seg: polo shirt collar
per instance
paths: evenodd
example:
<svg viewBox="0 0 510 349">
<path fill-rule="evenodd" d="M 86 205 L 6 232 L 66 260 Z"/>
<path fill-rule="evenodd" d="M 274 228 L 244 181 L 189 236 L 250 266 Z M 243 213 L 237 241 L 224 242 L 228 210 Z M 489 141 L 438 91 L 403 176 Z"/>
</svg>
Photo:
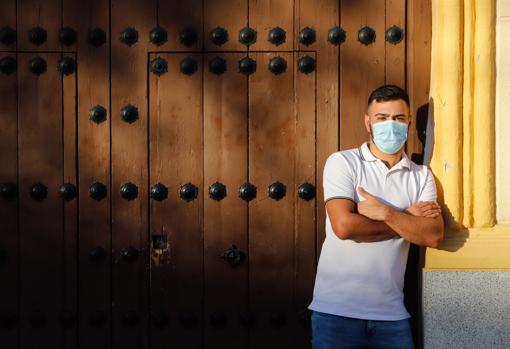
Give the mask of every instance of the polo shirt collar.
<svg viewBox="0 0 510 349">
<path fill-rule="evenodd" d="M 380 160 L 371 152 L 369 147 L 368 145 L 368 141 L 365 141 L 360 147 L 359 149 L 362 160 L 367 161 L 373 161 Z M 396 166 L 405 167 L 408 169 L 412 168 L 411 167 L 411 163 L 405 152 L 404 153 L 403 151 L 401 160 L 396 165 Z"/>
</svg>

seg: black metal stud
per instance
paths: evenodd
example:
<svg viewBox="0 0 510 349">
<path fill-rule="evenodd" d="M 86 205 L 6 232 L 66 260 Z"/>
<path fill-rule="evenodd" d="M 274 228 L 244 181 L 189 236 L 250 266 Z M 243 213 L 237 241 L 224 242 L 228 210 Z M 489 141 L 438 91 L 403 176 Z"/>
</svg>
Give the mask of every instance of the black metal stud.
<svg viewBox="0 0 510 349">
<path fill-rule="evenodd" d="M 315 196 L 316 192 L 315 187 L 313 184 L 307 182 L 302 184 L 298 187 L 298 196 L 303 199 L 307 201 L 312 200 Z"/>
<path fill-rule="evenodd" d="M 341 28 L 337 26 L 335 26 L 328 31 L 328 41 L 332 44 L 336 46 L 341 44 L 345 42 L 346 38 L 346 31 Z"/>
<path fill-rule="evenodd" d="M 168 71 L 168 62 L 164 59 L 160 57 L 157 57 L 150 62 L 150 71 L 158 76 L 159 76 L 163 74 Z"/>
<path fill-rule="evenodd" d="M 69 46 L 75 43 L 77 38 L 77 31 L 72 28 L 67 26 L 62 28 L 61 28 L 59 32 L 59 39 L 62 44 L 66 46 Z"/>
<path fill-rule="evenodd" d="M 97 28 L 90 29 L 88 32 L 88 42 L 95 47 L 98 47 L 102 45 L 106 42 L 106 32 L 100 28 L 95 27 Z"/>
<path fill-rule="evenodd" d="M 106 259 L 106 250 L 103 248 L 99 246 L 97 246 L 90 251 L 88 255 L 90 261 L 96 264 L 100 264 L 104 262 Z"/>
<path fill-rule="evenodd" d="M 45 60 L 39 56 L 35 56 L 37 57 L 32 58 L 29 63 L 29 71 L 37 75 L 40 75 L 46 72 L 47 68 L 47 64 Z"/>
<path fill-rule="evenodd" d="M 246 256 L 244 252 L 239 250 L 238 250 L 236 246 L 232 244 L 229 247 L 223 254 L 221 257 L 233 267 L 240 265 L 245 260 Z"/>
<path fill-rule="evenodd" d="M 387 30 L 385 34 L 385 38 L 387 42 L 388 42 L 395 45 L 399 43 L 403 40 L 403 30 L 397 26 L 394 25 L 387 29 Z"/>
<path fill-rule="evenodd" d="M 277 329 L 281 328 L 286 325 L 286 320 L 285 313 L 283 312 L 273 312 L 270 316 L 270 323 L 272 327 Z"/>
<path fill-rule="evenodd" d="M 67 183 L 62 184 L 59 189 L 59 196 L 65 201 L 69 201 L 73 200 L 76 196 L 77 190 L 75 185 L 71 183 L 67 182 Z"/>
<path fill-rule="evenodd" d="M 197 42 L 198 38 L 198 36 L 196 32 L 193 28 L 185 28 L 180 32 L 179 37 L 180 43 L 184 45 L 185 46 L 189 47 L 193 45 Z"/>
<path fill-rule="evenodd" d="M 198 68 L 198 64 L 197 63 L 193 58 L 189 57 L 185 57 L 180 63 L 180 70 L 183 74 L 187 75 L 191 75 L 196 72 Z"/>
<path fill-rule="evenodd" d="M 188 202 L 194 200 L 198 195 L 198 188 L 193 184 L 188 182 L 188 183 L 181 185 L 179 190 L 179 194 L 180 198 Z"/>
<path fill-rule="evenodd" d="M 16 30 L 8 26 L 4 26 L 0 31 L 0 42 L 5 45 L 9 45 L 13 44 L 16 40 Z"/>
<path fill-rule="evenodd" d="M 303 327 L 305 328 L 309 328 L 311 325 L 311 311 L 308 309 L 304 309 L 299 312 L 297 316 L 299 324 Z"/>
<path fill-rule="evenodd" d="M 161 183 L 158 182 L 158 183 L 152 186 L 150 192 L 150 194 L 151 198 L 157 201 L 162 201 L 168 197 L 168 190 L 166 186 Z"/>
<path fill-rule="evenodd" d="M 137 42 L 138 40 L 138 32 L 135 28 L 131 27 L 127 27 L 121 32 L 120 37 L 120 41 L 125 44 L 129 46 L 131 46 Z"/>
<path fill-rule="evenodd" d="M 4 74 L 9 75 L 17 71 L 17 64 L 16 59 L 10 56 L 7 56 L 0 59 L 0 72 Z"/>
<path fill-rule="evenodd" d="M 126 122 L 131 123 L 135 122 L 139 117 L 138 108 L 130 104 L 128 104 L 121 109 L 121 116 L 122 120 Z"/>
<path fill-rule="evenodd" d="M 185 311 L 181 311 L 179 314 L 179 320 L 182 326 L 187 329 L 190 329 L 196 326 L 197 322 L 197 319 L 195 315 L 192 311 L 187 310 Z"/>
<path fill-rule="evenodd" d="M 63 328 L 72 328 L 76 325 L 77 321 L 77 316 L 75 312 L 70 310 L 64 310 L 60 312 L 59 316 L 59 320 Z"/>
<path fill-rule="evenodd" d="M 156 45 L 159 46 L 166 42 L 168 38 L 168 36 L 167 32 L 164 28 L 157 26 L 150 31 L 149 37 L 151 42 Z"/>
<path fill-rule="evenodd" d="M 122 323 L 124 327 L 134 327 L 138 325 L 140 321 L 140 316 L 137 311 L 131 310 L 130 311 L 126 311 L 122 316 Z"/>
<path fill-rule="evenodd" d="M 270 30 L 268 34 L 268 41 L 273 44 L 277 46 L 285 42 L 286 40 L 286 31 L 279 27 L 275 27 Z"/>
<path fill-rule="evenodd" d="M 122 197 L 126 200 L 130 201 L 135 199 L 138 195 L 138 187 L 133 183 L 129 182 L 124 184 L 123 184 L 120 189 L 120 193 Z"/>
<path fill-rule="evenodd" d="M 316 66 L 316 63 L 314 58 L 308 55 L 305 55 L 298 60 L 298 67 L 299 71 L 303 73 L 308 74 L 314 71 Z"/>
<path fill-rule="evenodd" d="M 227 194 L 225 185 L 221 183 L 216 181 L 216 182 L 209 186 L 208 190 L 209 194 L 209 197 L 213 199 L 218 201 L 223 199 L 226 195 Z"/>
<path fill-rule="evenodd" d="M 121 255 L 125 262 L 129 263 L 133 263 L 137 260 L 140 253 L 139 249 L 136 248 L 132 246 L 128 246 L 121 251 Z"/>
<path fill-rule="evenodd" d="M 100 105 L 96 105 L 89 110 L 89 119 L 98 124 L 105 121 L 107 116 L 107 111 L 104 107 Z"/>
<path fill-rule="evenodd" d="M 238 196 L 242 199 L 248 202 L 256 197 L 257 187 L 250 183 L 245 183 L 241 185 L 239 189 Z"/>
<path fill-rule="evenodd" d="M 35 183 L 34 183 L 30 189 L 30 195 L 32 199 L 36 201 L 40 201 L 44 200 L 47 196 L 47 187 L 43 184 L 39 182 Z"/>
<path fill-rule="evenodd" d="M 107 320 L 105 312 L 99 310 L 93 312 L 89 314 L 88 319 L 88 324 L 96 328 L 100 328 L 104 326 L 106 324 L 106 320 Z"/>
<path fill-rule="evenodd" d="M 254 59 L 247 57 L 243 57 L 239 62 L 239 71 L 243 74 L 248 75 L 253 74 L 256 70 L 256 62 Z"/>
<path fill-rule="evenodd" d="M 18 188 L 16 184 L 12 182 L 8 182 L 3 184 L 0 186 L 0 195 L 3 199 L 8 200 L 13 200 L 17 198 L 18 194 Z"/>
<path fill-rule="evenodd" d="M 227 30 L 221 27 L 215 27 L 210 33 L 210 40 L 216 45 L 220 46 L 227 42 L 228 40 L 228 34 Z"/>
<path fill-rule="evenodd" d="M 217 329 L 221 329 L 225 327 L 227 323 L 227 319 L 225 313 L 218 311 L 210 314 L 210 323 L 213 328 Z"/>
<path fill-rule="evenodd" d="M 358 31 L 358 41 L 367 46 L 368 45 L 374 42 L 375 42 L 376 37 L 376 33 L 371 27 L 365 26 Z"/>
<path fill-rule="evenodd" d="M 305 45 L 308 46 L 312 44 L 316 41 L 316 34 L 315 30 L 309 27 L 305 27 L 300 31 L 299 35 L 299 39 L 300 43 Z"/>
<path fill-rule="evenodd" d="M 243 311 L 239 316 L 239 321 L 242 326 L 246 328 L 251 328 L 255 325 L 256 321 L 256 318 L 252 311 Z"/>
<path fill-rule="evenodd" d="M 38 26 L 31 29 L 30 30 L 28 34 L 29 41 L 36 45 L 40 45 L 44 43 L 47 39 L 47 31 L 43 28 L 39 26 Z"/>
<path fill-rule="evenodd" d="M 286 186 L 282 183 L 278 181 L 277 181 L 268 186 L 268 193 L 269 197 L 274 198 L 272 199 L 278 200 L 282 199 L 286 194 Z"/>
<path fill-rule="evenodd" d="M 282 73 L 286 71 L 287 64 L 285 59 L 279 56 L 278 56 L 271 59 L 268 65 L 269 70 L 274 74 L 277 75 Z"/>
<path fill-rule="evenodd" d="M 58 63 L 58 70 L 62 73 L 66 75 L 69 75 L 75 72 L 76 68 L 76 61 L 71 57 L 65 56 L 60 59 Z"/>
<path fill-rule="evenodd" d="M 37 310 L 32 310 L 28 315 L 28 320 L 31 326 L 35 328 L 40 328 L 45 326 L 47 322 L 47 314 L 44 312 L 40 310 L 36 309 Z"/>
<path fill-rule="evenodd" d="M 213 73 L 219 75 L 225 72 L 226 70 L 226 60 L 218 56 L 217 56 L 210 60 L 209 65 L 209 71 Z"/>
<path fill-rule="evenodd" d="M 94 182 L 89 188 L 89 196 L 93 199 L 99 201 L 105 198 L 107 194 L 107 190 L 106 186 L 102 183 L 98 182 Z"/>
<path fill-rule="evenodd" d="M 160 311 L 151 314 L 151 319 L 152 325 L 156 328 L 163 328 L 169 325 L 169 319 L 167 313 Z"/>
<path fill-rule="evenodd" d="M 257 33 L 254 29 L 247 27 L 244 28 L 239 31 L 239 42 L 247 46 L 251 45 L 255 43 L 257 38 Z"/>
<path fill-rule="evenodd" d="M 4 328 L 5 329 L 11 329 L 17 326 L 19 319 L 16 313 L 11 311 L 2 311 L 4 312 L 0 312 L 0 327 Z"/>
</svg>

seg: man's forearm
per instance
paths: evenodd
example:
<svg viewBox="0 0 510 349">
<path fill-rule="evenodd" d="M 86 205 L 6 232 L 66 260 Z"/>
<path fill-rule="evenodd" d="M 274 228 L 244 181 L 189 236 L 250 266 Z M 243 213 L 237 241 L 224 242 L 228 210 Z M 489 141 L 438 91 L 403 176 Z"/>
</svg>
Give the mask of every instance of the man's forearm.
<svg viewBox="0 0 510 349">
<path fill-rule="evenodd" d="M 343 239 L 350 239 L 359 242 L 372 242 L 390 239 L 399 236 L 399 234 L 383 221 L 376 221 L 357 213 L 350 213 L 349 217 L 345 217 L 343 221 L 345 222 L 342 227 L 342 233 L 337 235 Z"/>
<path fill-rule="evenodd" d="M 434 218 L 430 218 L 410 215 L 394 209 L 389 209 L 387 214 L 383 222 L 384 222 L 399 235 L 406 240 L 418 245 L 422 246 L 437 247 L 443 238 L 444 228 L 442 217 Z"/>
</svg>

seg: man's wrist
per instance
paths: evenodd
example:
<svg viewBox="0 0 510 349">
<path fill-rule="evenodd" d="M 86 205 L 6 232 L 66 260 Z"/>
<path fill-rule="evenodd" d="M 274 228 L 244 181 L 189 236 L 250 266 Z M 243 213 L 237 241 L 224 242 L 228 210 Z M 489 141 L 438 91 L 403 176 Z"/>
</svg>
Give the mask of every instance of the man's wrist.
<svg viewBox="0 0 510 349">
<path fill-rule="evenodd" d="M 383 220 L 385 222 L 391 222 L 393 219 L 397 211 L 391 207 L 390 206 L 386 206 L 385 211 L 384 209 Z"/>
</svg>

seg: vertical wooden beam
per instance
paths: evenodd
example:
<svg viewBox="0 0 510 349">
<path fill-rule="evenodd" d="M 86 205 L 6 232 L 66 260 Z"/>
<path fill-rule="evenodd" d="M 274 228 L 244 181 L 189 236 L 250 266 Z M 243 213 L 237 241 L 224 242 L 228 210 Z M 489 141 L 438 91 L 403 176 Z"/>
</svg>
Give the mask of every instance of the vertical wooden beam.
<svg viewBox="0 0 510 349">
<path fill-rule="evenodd" d="M 19 321 L 18 316 L 19 288 L 18 241 L 19 237 L 18 224 L 18 156 L 17 145 L 18 141 L 17 88 L 17 74 L 16 70 L 10 74 L 0 74 L 0 94 L 2 98 L 0 105 L 0 158 L 3 159 L 3 164 L 0 168 L 0 185 L 3 191 L 9 186 L 14 190 L 10 198 L 4 193 L 0 199 L 0 221 L 2 225 L 1 229 L 4 233 L 0 235 L 0 278 L 6 282 L 0 289 L 0 336 L 5 347 L 18 347 L 18 341 Z M 2 10 L 0 14 L 0 28 L 8 26 L 16 31 L 16 1 L 4 1 Z M 7 45 L 0 42 L 0 60 L 13 60 L 17 65 L 16 41 Z"/>
<path fill-rule="evenodd" d="M 203 332 L 204 321 L 202 317 L 203 307 L 203 202 L 204 198 L 203 163 L 202 151 L 203 147 L 203 97 L 202 56 L 198 54 L 150 54 L 150 61 L 159 57 L 168 61 L 168 72 L 158 76 L 152 73 L 149 77 L 150 116 L 149 121 L 150 146 L 149 151 L 150 180 L 151 186 L 160 183 L 168 188 L 168 197 L 161 201 L 150 200 L 150 231 L 152 236 L 159 235 L 167 239 L 168 246 L 157 251 L 152 246 L 151 259 L 151 283 L 150 294 L 152 315 L 160 319 L 164 316 L 168 317 L 170 327 L 160 326 L 151 330 L 151 344 L 153 348 L 167 348 L 170 342 L 175 347 L 200 348 L 203 342 Z M 179 67 L 182 60 L 187 57 L 193 59 L 197 65 L 197 70 L 192 76 L 181 73 Z M 187 184 L 193 184 L 197 189 L 197 196 L 192 200 L 186 201 L 180 197 L 180 187 Z"/>
<path fill-rule="evenodd" d="M 18 54 L 20 69 L 18 75 L 19 151 L 20 215 L 19 227 L 20 231 L 20 289 L 22 325 L 20 347 L 42 346 L 62 346 L 62 329 L 58 321 L 59 311 L 62 305 L 63 293 L 63 280 L 61 271 L 64 263 L 63 226 L 63 204 L 58 195 L 58 188 L 62 184 L 63 170 L 62 87 L 60 73 L 56 70 L 59 54 L 44 53 L 38 56 L 47 63 L 47 71 L 38 76 L 28 70 L 29 61 L 39 55 L 29 53 Z M 32 186 L 39 182 L 45 186 L 47 194 L 39 200 L 34 200 L 30 194 Z"/>
<path fill-rule="evenodd" d="M 78 242 L 78 306 L 80 318 L 78 330 L 78 341 L 81 347 L 92 347 L 105 348 L 110 346 L 111 334 L 110 318 L 111 306 L 111 272 L 110 185 L 110 126 L 111 120 L 109 94 L 110 89 L 109 68 L 109 43 L 110 39 L 109 20 L 109 2 L 105 0 L 92 0 L 80 2 L 65 0 L 64 5 L 64 23 L 74 27 L 78 35 L 76 47 L 78 64 L 78 76 L 77 89 L 78 103 L 77 107 L 78 117 L 78 181 L 77 185 L 79 193 Z M 90 196 L 90 187 L 96 182 L 104 184 L 107 188 L 106 198 L 95 200 Z M 106 254 L 105 259 L 97 264 L 89 256 L 97 248 L 103 249 Z M 95 122 L 90 118 L 94 108 L 104 108 L 105 120 Z M 93 45 L 89 42 L 89 35 L 98 33 L 104 32 L 105 43 Z"/>
<path fill-rule="evenodd" d="M 248 93 L 248 78 L 238 71 L 239 61 L 246 56 L 241 53 L 221 54 L 226 61 L 227 70 L 224 74 L 218 75 L 204 69 L 204 150 L 204 185 L 203 189 L 204 203 L 204 298 L 205 303 L 204 322 L 204 341 L 210 348 L 222 348 L 227 337 L 230 344 L 239 347 L 248 347 L 248 327 L 242 324 L 242 317 L 248 310 L 248 262 L 247 258 L 248 246 L 248 205 L 238 197 L 238 187 L 247 181 L 248 155 L 247 113 Z M 221 257 L 232 244 L 245 255 L 244 260 L 238 265 L 232 265 Z M 209 197 L 208 188 L 216 182 L 221 182 L 226 188 L 226 197 L 221 200 L 215 200 Z M 214 317 L 225 316 L 225 324 L 210 322 Z M 205 65 L 214 58 L 217 54 L 207 54 L 204 61 Z"/>
</svg>

